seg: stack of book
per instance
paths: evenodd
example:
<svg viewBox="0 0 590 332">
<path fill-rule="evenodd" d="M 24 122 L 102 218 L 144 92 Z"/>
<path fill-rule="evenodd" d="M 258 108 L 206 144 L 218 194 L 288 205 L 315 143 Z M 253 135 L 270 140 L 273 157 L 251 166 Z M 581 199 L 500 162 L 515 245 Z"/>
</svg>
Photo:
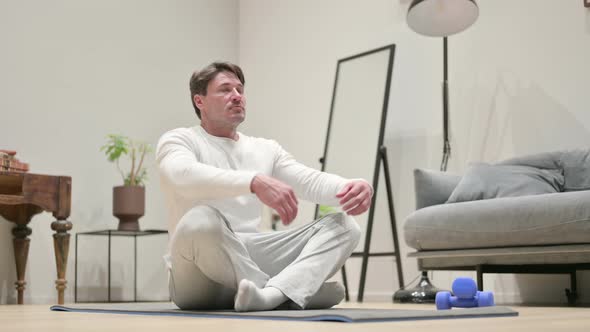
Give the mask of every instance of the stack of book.
<svg viewBox="0 0 590 332">
<path fill-rule="evenodd" d="M 22 162 L 15 157 L 17 151 L 5 150 L 0 149 L 0 171 L 19 172 L 29 172 L 29 164 Z"/>
</svg>

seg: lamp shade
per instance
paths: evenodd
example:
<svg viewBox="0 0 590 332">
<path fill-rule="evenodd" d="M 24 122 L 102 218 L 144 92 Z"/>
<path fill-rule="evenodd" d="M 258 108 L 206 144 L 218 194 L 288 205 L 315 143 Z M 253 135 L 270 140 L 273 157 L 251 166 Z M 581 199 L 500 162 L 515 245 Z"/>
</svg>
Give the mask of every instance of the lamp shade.
<svg viewBox="0 0 590 332">
<path fill-rule="evenodd" d="M 410 28 L 416 32 L 423 35 L 435 37 L 442 37 L 451 35 L 463 31 L 474 23 L 478 16 L 479 12 L 479 8 L 474 0 L 413 0 L 409 8 L 407 16 L 407 22 Z"/>
</svg>

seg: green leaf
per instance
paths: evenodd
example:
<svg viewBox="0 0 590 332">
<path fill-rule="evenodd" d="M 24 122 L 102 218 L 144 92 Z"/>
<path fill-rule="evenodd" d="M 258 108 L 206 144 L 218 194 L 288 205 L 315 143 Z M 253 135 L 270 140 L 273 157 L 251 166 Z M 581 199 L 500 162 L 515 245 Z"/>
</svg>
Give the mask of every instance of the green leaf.
<svg viewBox="0 0 590 332">
<path fill-rule="evenodd" d="M 114 162 L 118 160 L 122 155 L 127 155 L 128 153 L 129 140 L 127 137 L 120 135 L 111 135 L 113 134 L 107 136 L 108 140 L 106 144 L 101 147 L 101 151 L 104 151 L 107 158 L 110 162 Z"/>
<path fill-rule="evenodd" d="M 139 162 L 139 159 L 144 158 L 146 154 L 150 153 L 152 149 L 150 145 L 144 142 L 135 141 L 126 136 L 114 134 L 109 134 L 107 137 L 107 142 L 100 149 L 105 155 L 108 161 L 116 163 L 119 168 L 119 162 L 122 156 L 129 156 L 132 149 L 135 149 L 137 156 L 136 162 Z M 147 171 L 145 167 L 145 159 L 144 162 L 139 169 L 123 173 L 124 172 L 120 170 L 125 185 L 143 185 L 147 179 Z M 137 170 L 133 183 L 131 183 L 131 173 Z"/>
<path fill-rule="evenodd" d="M 319 205 L 318 217 L 323 217 L 329 214 L 337 212 L 337 210 L 335 207 L 323 205 Z"/>
</svg>

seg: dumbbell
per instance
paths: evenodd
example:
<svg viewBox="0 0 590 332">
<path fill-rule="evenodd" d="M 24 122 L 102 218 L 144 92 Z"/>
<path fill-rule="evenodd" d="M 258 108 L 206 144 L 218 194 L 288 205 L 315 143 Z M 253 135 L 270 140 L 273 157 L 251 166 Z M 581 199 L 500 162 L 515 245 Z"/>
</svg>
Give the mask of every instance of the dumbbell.
<svg viewBox="0 0 590 332">
<path fill-rule="evenodd" d="M 445 291 L 437 292 L 435 300 L 436 306 L 438 310 L 450 309 L 453 307 L 467 308 L 478 307 L 495 306 L 494 302 L 493 293 L 488 291 L 477 291 L 477 287 L 475 282 L 472 278 L 461 277 L 455 279 L 452 285 L 452 290 L 455 296 L 452 296 L 450 292 Z"/>
</svg>

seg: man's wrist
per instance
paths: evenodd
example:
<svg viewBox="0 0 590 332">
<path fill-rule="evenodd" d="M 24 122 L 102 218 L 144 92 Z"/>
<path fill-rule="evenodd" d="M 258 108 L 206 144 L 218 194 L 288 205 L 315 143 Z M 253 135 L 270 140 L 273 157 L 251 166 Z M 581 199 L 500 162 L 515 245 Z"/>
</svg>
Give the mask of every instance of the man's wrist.
<svg viewBox="0 0 590 332">
<path fill-rule="evenodd" d="M 371 197 L 373 197 L 374 193 L 374 190 L 372 184 L 370 182 L 363 178 L 356 178 L 351 180 L 352 181 L 359 181 L 363 182 L 367 184 L 369 188 L 371 193 Z"/>
<path fill-rule="evenodd" d="M 260 177 L 261 175 L 262 174 L 258 173 L 253 176 L 251 181 L 250 184 L 250 191 L 251 193 L 255 193 L 256 192 L 256 188 L 258 185 L 261 179 Z"/>
<path fill-rule="evenodd" d="M 253 193 L 254 193 L 254 188 L 256 179 L 258 175 L 253 175 L 255 176 L 251 179 L 250 184 L 250 192 Z"/>
</svg>

